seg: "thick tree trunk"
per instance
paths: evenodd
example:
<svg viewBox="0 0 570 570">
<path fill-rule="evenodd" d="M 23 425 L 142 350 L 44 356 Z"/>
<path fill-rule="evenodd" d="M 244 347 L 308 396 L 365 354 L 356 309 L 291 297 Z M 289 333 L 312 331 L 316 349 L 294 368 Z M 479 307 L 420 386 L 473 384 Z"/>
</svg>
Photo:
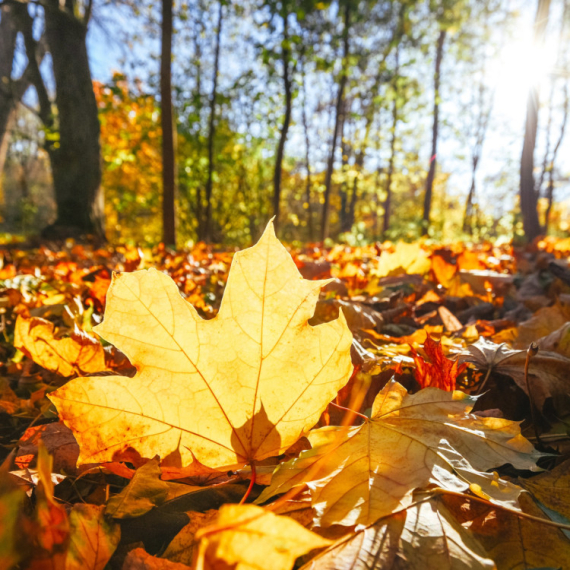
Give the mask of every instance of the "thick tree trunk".
<svg viewBox="0 0 570 570">
<path fill-rule="evenodd" d="M 86 45 L 87 23 L 73 16 L 72 12 L 61 8 L 58 0 L 50 0 L 45 9 L 45 35 L 52 57 L 56 91 L 56 100 L 59 141 L 47 149 L 50 156 L 57 209 L 57 218 L 55 223 L 44 231 L 45 235 L 60 236 L 89 234 L 104 238 L 103 194 L 101 188 L 101 173 L 99 137 L 100 133 L 96 100 L 94 95 Z"/>
<path fill-rule="evenodd" d="M 16 17 L 14 16 L 15 6 L 9 4 L 1 6 L 0 35 L 0 177 L 1 177 L 4 165 L 9 139 L 9 132 L 18 100 L 14 92 L 15 86 L 11 78 L 12 68 L 18 30 Z"/>
<path fill-rule="evenodd" d="M 172 102 L 171 71 L 173 23 L 173 0 L 162 0 L 161 53 L 160 79 L 161 101 L 162 154 L 162 170 L 163 192 L 162 215 L 163 221 L 163 243 L 170 245 L 176 245 L 176 217 L 175 212 L 176 176 L 173 109 Z"/>
<path fill-rule="evenodd" d="M 321 230 L 321 240 L 323 241 L 329 236 L 330 214 L 330 202 L 332 183 L 332 177 L 337 144 L 340 128 L 340 123 L 345 89 L 348 77 L 349 34 L 350 20 L 350 2 L 347 0 L 345 6 L 343 40 L 343 57 L 335 109 L 335 122 L 331 144 L 331 148 L 328 160 L 325 181 L 324 203 L 323 204 Z"/>
<path fill-rule="evenodd" d="M 538 123 L 539 87 L 535 82 L 530 88 L 528 96 L 524 138 L 520 169 L 520 204 L 523 221 L 523 226 L 526 240 L 530 242 L 540 235 L 541 231 L 538 213 L 538 197 L 535 189 L 534 172 L 534 153 L 536 142 Z M 539 0 L 535 19 L 534 40 L 535 48 L 544 42 L 547 23 L 549 18 L 550 0 Z"/>
<path fill-rule="evenodd" d="M 278 230 L 279 226 L 280 203 L 282 176 L 282 166 L 286 141 L 291 120 L 292 106 L 292 87 L 290 74 L 291 52 L 289 47 L 288 26 L 288 14 L 283 14 L 283 34 L 282 53 L 283 79 L 285 95 L 285 112 L 276 154 L 274 173 L 273 211 L 275 218 L 275 229 Z"/>
<path fill-rule="evenodd" d="M 434 81 L 434 101 L 433 114 L 432 143 L 429 168 L 424 199 L 422 234 L 426 235 L 429 229 L 431 208 L 432 204 L 433 188 L 435 178 L 437 162 L 437 149 L 439 126 L 439 115 L 441 64 L 443 57 L 443 51 L 446 34 L 446 30 L 441 30 L 438 37 L 436 51 Z"/>
</svg>

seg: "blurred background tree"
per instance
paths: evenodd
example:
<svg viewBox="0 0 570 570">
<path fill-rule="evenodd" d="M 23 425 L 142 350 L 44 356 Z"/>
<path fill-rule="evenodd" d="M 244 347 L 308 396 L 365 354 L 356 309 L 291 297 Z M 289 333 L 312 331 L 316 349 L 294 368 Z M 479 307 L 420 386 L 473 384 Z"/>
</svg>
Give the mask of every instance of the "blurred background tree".
<svg viewBox="0 0 570 570">
<path fill-rule="evenodd" d="M 279 236 L 288 241 L 339 240 L 352 244 L 381 239 L 483 239 L 500 235 L 526 241 L 546 232 L 561 234 L 570 230 L 569 194 L 570 142 L 565 136 L 569 110 L 570 44 L 570 9 L 566 0 L 447 0 L 182 0 L 157 3 L 146 0 L 47 0 L 43 2 L 0 1 L 0 213 L 4 232 L 52 237 L 91 235 L 117 242 L 183 244 L 199 240 L 240 245 L 253 242 L 271 215 L 276 216 Z"/>
</svg>

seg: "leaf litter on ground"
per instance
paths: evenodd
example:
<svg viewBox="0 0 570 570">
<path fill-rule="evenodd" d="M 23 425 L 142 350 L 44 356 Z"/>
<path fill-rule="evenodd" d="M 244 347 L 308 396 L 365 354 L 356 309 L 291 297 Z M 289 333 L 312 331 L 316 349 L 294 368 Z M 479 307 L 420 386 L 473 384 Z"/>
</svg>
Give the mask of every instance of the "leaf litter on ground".
<svg viewBox="0 0 570 570">
<path fill-rule="evenodd" d="M 0 568 L 57 568 L 277 568 L 515 568 L 566 567 L 568 558 L 567 464 L 570 432 L 568 331 L 570 315 L 570 287 L 565 279 L 570 243 L 549 237 L 521 251 L 508 245 L 434 246 L 422 242 L 349 247 L 286 249 L 276 240 L 271 223 L 257 245 L 236 254 L 198 244 L 193 250 L 99 248 L 69 243 L 26 252 L 5 248 L 0 272 L 1 352 L 0 433 L 4 463 L 0 472 Z M 528 343 L 536 342 L 539 353 L 528 358 Z"/>
</svg>

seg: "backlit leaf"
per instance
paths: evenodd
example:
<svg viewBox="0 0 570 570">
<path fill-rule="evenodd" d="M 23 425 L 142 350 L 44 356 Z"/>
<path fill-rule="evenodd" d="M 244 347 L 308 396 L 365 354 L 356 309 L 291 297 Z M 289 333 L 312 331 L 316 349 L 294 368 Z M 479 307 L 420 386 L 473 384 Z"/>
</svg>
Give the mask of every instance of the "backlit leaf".
<svg viewBox="0 0 570 570">
<path fill-rule="evenodd" d="M 225 505 L 220 510 L 216 524 L 199 531 L 197 536 L 200 540 L 196 570 L 213 570 L 217 568 L 231 568 L 237 570 L 257 570 L 261 568 L 276 570 L 290 570 L 298 557 L 314 549 L 328 546 L 331 542 L 306 529 L 289 517 L 279 516 L 254 505 Z"/>
<path fill-rule="evenodd" d="M 71 381 L 50 396 L 65 423 L 73 430 L 80 446 L 79 463 L 112 461 L 116 453 L 132 447 L 143 457 L 176 455 L 182 467 L 191 464 L 195 458 L 207 467 L 220 468 L 246 464 L 282 453 L 313 426 L 328 403 L 347 382 L 351 372 L 350 349 L 352 338 L 342 313 L 337 320 L 313 327 L 308 324 L 324 281 L 309 281 L 302 279 L 290 255 L 276 238 L 271 223 L 258 244 L 235 255 L 220 311 L 214 319 L 205 322 L 180 295 L 175 284 L 168 276 L 153 270 L 117 275 L 108 293 L 105 320 L 97 329 L 97 333 L 124 351 L 139 371 L 134 379 L 114 376 L 82 378 Z"/>
<path fill-rule="evenodd" d="M 468 487 L 494 501 L 514 507 L 521 489 L 484 471 L 509 463 L 520 469 L 537 470 L 535 462 L 540 455 L 521 434 L 518 423 L 498 418 L 485 418 L 469 414 L 476 400 L 459 391 L 451 393 L 432 388 L 411 395 L 398 383 L 390 382 L 377 397 L 372 408 L 372 419 L 358 428 L 349 429 L 330 427 L 315 430 L 309 434 L 313 449 L 280 466 L 274 476 L 272 484 L 259 498 L 260 502 L 300 484 L 307 484 L 311 492 L 313 506 L 317 513 L 316 522 L 323 526 L 369 524 L 411 503 L 414 490 L 432 484 L 452 491 L 465 491 Z M 313 467 L 311 480 L 306 479 L 308 471 L 317 462 L 318 468 Z"/>
</svg>

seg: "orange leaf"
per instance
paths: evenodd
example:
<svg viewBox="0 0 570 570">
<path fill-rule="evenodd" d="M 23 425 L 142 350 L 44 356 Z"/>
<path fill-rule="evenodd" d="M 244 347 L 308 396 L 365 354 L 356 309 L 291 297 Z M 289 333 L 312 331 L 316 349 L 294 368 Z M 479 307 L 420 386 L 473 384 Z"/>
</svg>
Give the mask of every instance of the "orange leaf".
<svg viewBox="0 0 570 570">
<path fill-rule="evenodd" d="M 412 348 L 411 349 L 416 367 L 415 372 L 415 378 L 422 388 L 430 387 L 434 387 L 449 391 L 455 390 L 457 377 L 467 368 L 467 364 L 458 365 L 458 363 L 447 358 L 444 354 L 442 349 L 441 342 L 435 342 L 428 334 L 423 347 L 430 361 L 427 361 Z"/>
</svg>

